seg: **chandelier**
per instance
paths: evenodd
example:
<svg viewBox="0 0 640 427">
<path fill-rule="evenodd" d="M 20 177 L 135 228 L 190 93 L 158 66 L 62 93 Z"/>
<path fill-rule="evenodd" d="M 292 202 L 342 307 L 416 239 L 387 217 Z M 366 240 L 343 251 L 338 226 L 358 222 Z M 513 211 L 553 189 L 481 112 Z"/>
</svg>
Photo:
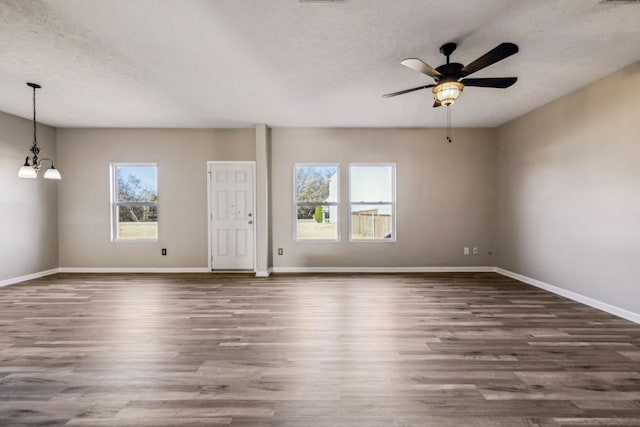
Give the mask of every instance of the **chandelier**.
<svg viewBox="0 0 640 427">
<path fill-rule="evenodd" d="M 42 88 L 39 84 L 33 83 L 27 83 L 27 85 L 33 88 L 33 144 L 30 150 L 31 154 L 26 157 L 24 165 L 19 170 L 17 175 L 21 178 L 36 178 L 41 168 L 44 161 L 51 162 L 51 166 L 45 173 L 43 178 L 47 179 L 61 180 L 61 173 L 56 169 L 52 159 L 44 158 L 39 158 L 40 149 L 38 146 L 37 142 L 36 107 L 36 89 Z"/>
</svg>

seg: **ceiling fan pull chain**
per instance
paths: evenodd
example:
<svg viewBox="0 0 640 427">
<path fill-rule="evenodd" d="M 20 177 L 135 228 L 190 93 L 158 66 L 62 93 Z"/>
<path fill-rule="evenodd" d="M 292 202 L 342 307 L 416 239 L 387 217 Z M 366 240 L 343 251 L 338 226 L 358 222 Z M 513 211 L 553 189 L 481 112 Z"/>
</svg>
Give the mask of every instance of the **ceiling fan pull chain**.
<svg viewBox="0 0 640 427">
<path fill-rule="evenodd" d="M 450 106 L 448 105 L 446 106 L 447 116 L 447 134 L 446 138 L 448 143 L 452 143 L 451 126 L 451 113 Z"/>
</svg>

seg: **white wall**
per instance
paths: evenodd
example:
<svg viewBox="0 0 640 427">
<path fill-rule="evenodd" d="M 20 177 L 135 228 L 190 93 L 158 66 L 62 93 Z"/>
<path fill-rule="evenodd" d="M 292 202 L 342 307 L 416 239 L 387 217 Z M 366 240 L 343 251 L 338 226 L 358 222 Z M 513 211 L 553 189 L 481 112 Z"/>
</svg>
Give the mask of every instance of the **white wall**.
<svg viewBox="0 0 640 427">
<path fill-rule="evenodd" d="M 44 168 L 37 179 L 19 179 L 17 173 L 29 152 L 33 139 L 33 126 L 32 121 L 0 112 L 0 240 L 0 283 L 10 283 L 15 278 L 27 276 L 57 268 L 58 264 L 58 233 L 57 186 L 61 182 L 43 179 Z M 40 157 L 56 159 L 56 129 L 43 125 L 37 125 L 38 144 L 41 149 Z M 66 176 L 64 169 L 60 169 L 64 180 Z M 46 162 L 45 167 L 51 166 Z"/>
<path fill-rule="evenodd" d="M 237 160 L 242 161 L 255 160 L 255 129 L 208 130 L 184 129 L 58 129 L 59 166 L 66 176 L 59 189 L 59 236 L 60 268 L 207 268 L 207 161 Z M 158 163 L 158 203 L 159 237 L 157 243 L 111 242 L 110 225 L 109 164 L 116 162 Z M 168 256 L 161 256 L 161 248 L 167 248 Z"/>
<path fill-rule="evenodd" d="M 495 156 L 494 131 L 490 129 L 456 129 L 454 144 L 446 144 L 444 129 L 348 129 L 274 128 L 272 132 L 272 193 L 274 269 L 310 267 L 424 267 L 489 266 L 495 264 L 490 256 L 495 198 L 494 187 L 494 160 Z M 348 206 L 345 202 L 340 206 L 341 232 L 342 239 L 339 243 L 294 241 L 293 168 L 295 163 L 314 163 L 340 163 L 340 194 L 343 202 L 348 201 L 349 188 L 348 169 L 349 162 L 395 162 L 397 186 L 397 243 L 370 242 L 348 242 Z M 479 247 L 480 255 L 463 256 L 463 246 Z M 277 256 L 277 248 L 284 248 L 284 255 Z"/>
<path fill-rule="evenodd" d="M 638 266 L 640 262 L 640 100 L 640 62 L 545 106 L 499 128 L 497 166 L 498 172 L 497 239 L 497 265 L 501 268 L 640 314 L 640 286 L 638 282 Z"/>
<path fill-rule="evenodd" d="M 490 256 L 494 174 L 492 166 L 494 155 L 493 131 L 485 129 L 457 130 L 455 144 L 446 144 L 443 130 L 405 129 L 266 129 L 270 140 L 261 156 L 268 164 L 267 177 L 270 182 L 268 231 L 264 233 L 272 237 L 273 246 L 267 242 L 268 255 L 261 271 L 270 267 L 414 267 L 483 266 L 494 264 Z M 58 129 L 59 165 L 67 178 L 60 187 L 60 268 L 202 268 L 207 266 L 206 160 L 256 160 L 256 130 L 82 129 Z M 345 201 L 348 194 L 348 162 L 395 162 L 397 166 L 398 242 L 388 243 L 348 243 L 347 204 L 342 205 L 342 243 L 293 242 L 292 170 L 294 162 L 336 161 L 342 164 L 341 193 Z M 109 187 L 109 164 L 113 162 L 154 162 L 158 164 L 159 207 L 159 241 L 151 243 L 110 242 Z M 463 256 L 462 246 L 480 247 L 480 255 Z M 274 255 L 279 247 L 285 248 L 285 256 Z M 168 257 L 161 256 L 161 248 L 168 248 Z"/>
</svg>

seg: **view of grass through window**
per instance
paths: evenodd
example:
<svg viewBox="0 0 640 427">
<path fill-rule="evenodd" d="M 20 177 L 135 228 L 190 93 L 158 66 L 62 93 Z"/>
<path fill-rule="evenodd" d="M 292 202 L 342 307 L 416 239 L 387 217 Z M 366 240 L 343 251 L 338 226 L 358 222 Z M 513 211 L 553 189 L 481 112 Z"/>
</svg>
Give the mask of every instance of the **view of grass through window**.
<svg viewBox="0 0 640 427">
<path fill-rule="evenodd" d="M 296 239 L 325 240 L 338 240 L 338 165 L 296 165 L 295 171 L 296 232 Z"/>
<path fill-rule="evenodd" d="M 153 165 L 124 165 L 120 164 L 114 166 L 115 178 L 114 186 L 115 192 L 113 199 L 115 240 L 157 240 L 158 236 L 157 187 L 157 167 Z"/>
</svg>

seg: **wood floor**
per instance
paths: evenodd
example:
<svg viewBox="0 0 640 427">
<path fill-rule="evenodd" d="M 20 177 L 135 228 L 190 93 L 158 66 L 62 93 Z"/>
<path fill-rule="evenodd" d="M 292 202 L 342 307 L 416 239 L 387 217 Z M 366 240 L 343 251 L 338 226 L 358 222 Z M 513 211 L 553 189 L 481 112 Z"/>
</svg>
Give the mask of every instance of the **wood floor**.
<svg viewBox="0 0 640 427">
<path fill-rule="evenodd" d="M 378 426 L 493 427 L 548 426 L 640 426 L 640 326 L 493 273 L 342 275 L 284 275 L 267 278 L 197 274 L 140 275 L 60 274 L 0 289 L 0 425 L 147 426 Z"/>
</svg>

